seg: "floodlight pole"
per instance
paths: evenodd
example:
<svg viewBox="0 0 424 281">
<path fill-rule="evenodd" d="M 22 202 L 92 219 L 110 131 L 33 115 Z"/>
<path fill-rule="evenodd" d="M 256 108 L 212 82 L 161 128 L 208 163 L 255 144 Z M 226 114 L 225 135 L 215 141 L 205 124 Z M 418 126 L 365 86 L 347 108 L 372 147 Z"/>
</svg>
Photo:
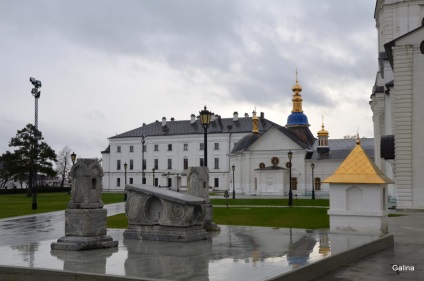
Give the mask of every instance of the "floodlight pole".
<svg viewBox="0 0 424 281">
<path fill-rule="evenodd" d="M 35 140 L 34 147 L 34 151 L 33 168 L 32 188 L 32 210 L 36 210 L 37 208 L 37 186 L 38 182 L 37 171 L 38 146 L 38 135 L 34 135 Z M 41 81 L 37 80 L 36 79 L 31 77 L 30 80 L 34 87 L 31 91 L 31 92 L 35 99 L 35 103 L 34 124 L 36 131 L 37 133 L 38 131 L 38 100 L 40 97 L 40 91 L 38 90 L 41 86 Z"/>
</svg>

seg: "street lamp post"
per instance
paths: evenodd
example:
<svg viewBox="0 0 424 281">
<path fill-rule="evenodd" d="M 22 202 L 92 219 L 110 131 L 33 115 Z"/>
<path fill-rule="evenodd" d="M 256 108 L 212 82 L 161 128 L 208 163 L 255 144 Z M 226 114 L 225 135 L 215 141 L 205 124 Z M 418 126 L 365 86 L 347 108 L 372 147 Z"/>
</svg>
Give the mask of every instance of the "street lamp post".
<svg viewBox="0 0 424 281">
<path fill-rule="evenodd" d="M 233 177 L 233 199 L 235 199 L 235 179 L 234 175 L 235 171 L 235 165 L 232 165 Z"/>
<path fill-rule="evenodd" d="M 127 184 L 127 166 L 128 166 L 126 162 L 124 164 L 124 201 L 128 200 L 127 199 L 127 195 L 125 191 L 125 188 Z"/>
<path fill-rule="evenodd" d="M 76 160 L 76 156 L 77 156 L 74 151 L 71 155 L 72 167 L 74 166 Z M 73 180 L 73 176 L 72 178 L 72 188 L 73 186 L 74 182 Z M 68 195 L 70 195 L 70 191 L 68 191 Z"/>
<path fill-rule="evenodd" d="M 35 138 L 34 149 L 34 158 L 32 162 L 33 175 L 31 175 L 32 179 L 30 182 L 33 185 L 31 186 L 32 192 L 32 210 L 36 210 L 37 208 L 37 189 L 36 191 L 38 181 L 37 180 L 37 169 L 38 147 L 38 134 L 33 137 Z M 34 79 L 36 78 L 30 77 L 30 81 L 34 87 L 31 91 L 31 92 L 35 99 L 35 116 L 34 125 L 37 132 L 38 130 L 38 100 L 40 97 L 41 93 L 38 89 L 42 87 L 41 81 Z"/>
<path fill-rule="evenodd" d="M 145 174 L 144 167 L 145 169 L 144 164 L 144 150 L 145 140 L 145 136 L 143 133 L 142 137 L 142 141 L 141 139 L 142 145 L 142 184 L 146 184 Z"/>
<path fill-rule="evenodd" d="M 167 186 L 169 190 L 171 189 L 171 185 L 169 183 L 170 173 L 168 170 L 167 177 Z"/>
<path fill-rule="evenodd" d="M 204 159 L 203 166 L 206 167 L 207 167 L 207 130 L 210 124 L 212 112 L 208 111 L 205 105 L 204 110 L 203 110 L 199 112 L 200 114 L 200 122 L 204 129 Z"/>
<path fill-rule="evenodd" d="M 315 186 L 314 179 L 314 172 L 315 164 L 313 163 L 311 163 L 312 177 L 312 199 L 315 199 L 315 188 L 314 184 Z"/>
<path fill-rule="evenodd" d="M 153 176 L 152 181 L 152 185 L 155 186 L 155 168 L 153 168 L 152 171 Z"/>
<path fill-rule="evenodd" d="M 71 155 L 71 160 L 73 165 L 74 165 L 76 160 L 76 155 L 74 151 Z"/>
<path fill-rule="evenodd" d="M 288 161 L 289 171 L 289 199 L 288 203 L 289 207 L 292 207 L 293 203 L 292 186 L 292 162 L 293 152 L 291 150 L 288 152 L 288 156 L 289 162 Z"/>
</svg>

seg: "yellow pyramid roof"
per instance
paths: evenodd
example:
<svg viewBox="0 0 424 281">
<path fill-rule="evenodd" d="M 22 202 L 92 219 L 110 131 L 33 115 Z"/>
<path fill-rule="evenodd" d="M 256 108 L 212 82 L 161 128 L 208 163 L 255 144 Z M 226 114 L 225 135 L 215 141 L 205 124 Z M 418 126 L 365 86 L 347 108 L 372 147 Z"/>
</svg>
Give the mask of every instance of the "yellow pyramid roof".
<svg viewBox="0 0 424 281">
<path fill-rule="evenodd" d="M 362 148 L 358 139 L 355 147 L 342 163 L 333 174 L 327 178 L 322 182 L 327 183 L 345 183 L 368 184 L 384 184 L 395 183 L 383 174 L 383 173 L 366 154 Z"/>
</svg>

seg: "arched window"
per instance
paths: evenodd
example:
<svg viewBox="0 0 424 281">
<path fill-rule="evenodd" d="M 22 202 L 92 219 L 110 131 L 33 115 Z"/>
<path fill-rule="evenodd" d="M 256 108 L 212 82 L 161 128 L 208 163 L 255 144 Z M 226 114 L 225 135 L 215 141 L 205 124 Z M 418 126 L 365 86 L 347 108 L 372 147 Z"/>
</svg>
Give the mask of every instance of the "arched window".
<svg viewBox="0 0 424 281">
<path fill-rule="evenodd" d="M 314 186 L 315 190 L 320 191 L 321 189 L 321 179 L 319 177 L 315 177 L 314 182 Z"/>
</svg>

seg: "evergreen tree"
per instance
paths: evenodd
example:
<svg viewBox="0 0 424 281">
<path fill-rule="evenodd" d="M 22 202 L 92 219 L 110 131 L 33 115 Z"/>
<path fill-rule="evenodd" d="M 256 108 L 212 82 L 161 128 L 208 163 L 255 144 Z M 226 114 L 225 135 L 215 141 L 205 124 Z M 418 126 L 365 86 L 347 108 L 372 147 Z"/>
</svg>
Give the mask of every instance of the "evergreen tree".
<svg viewBox="0 0 424 281">
<path fill-rule="evenodd" d="M 36 129 L 34 125 L 29 124 L 23 129 L 18 131 L 16 136 L 11 139 L 9 146 L 15 148 L 14 154 L 14 160 L 20 173 L 28 175 L 29 186 L 33 187 L 33 181 L 32 177 L 35 171 L 45 174 L 48 176 L 55 176 L 56 172 L 54 171 L 52 162 L 56 162 L 56 154 L 52 148 L 45 142 L 40 131 Z M 29 195 L 31 191 L 29 188 Z"/>
</svg>

